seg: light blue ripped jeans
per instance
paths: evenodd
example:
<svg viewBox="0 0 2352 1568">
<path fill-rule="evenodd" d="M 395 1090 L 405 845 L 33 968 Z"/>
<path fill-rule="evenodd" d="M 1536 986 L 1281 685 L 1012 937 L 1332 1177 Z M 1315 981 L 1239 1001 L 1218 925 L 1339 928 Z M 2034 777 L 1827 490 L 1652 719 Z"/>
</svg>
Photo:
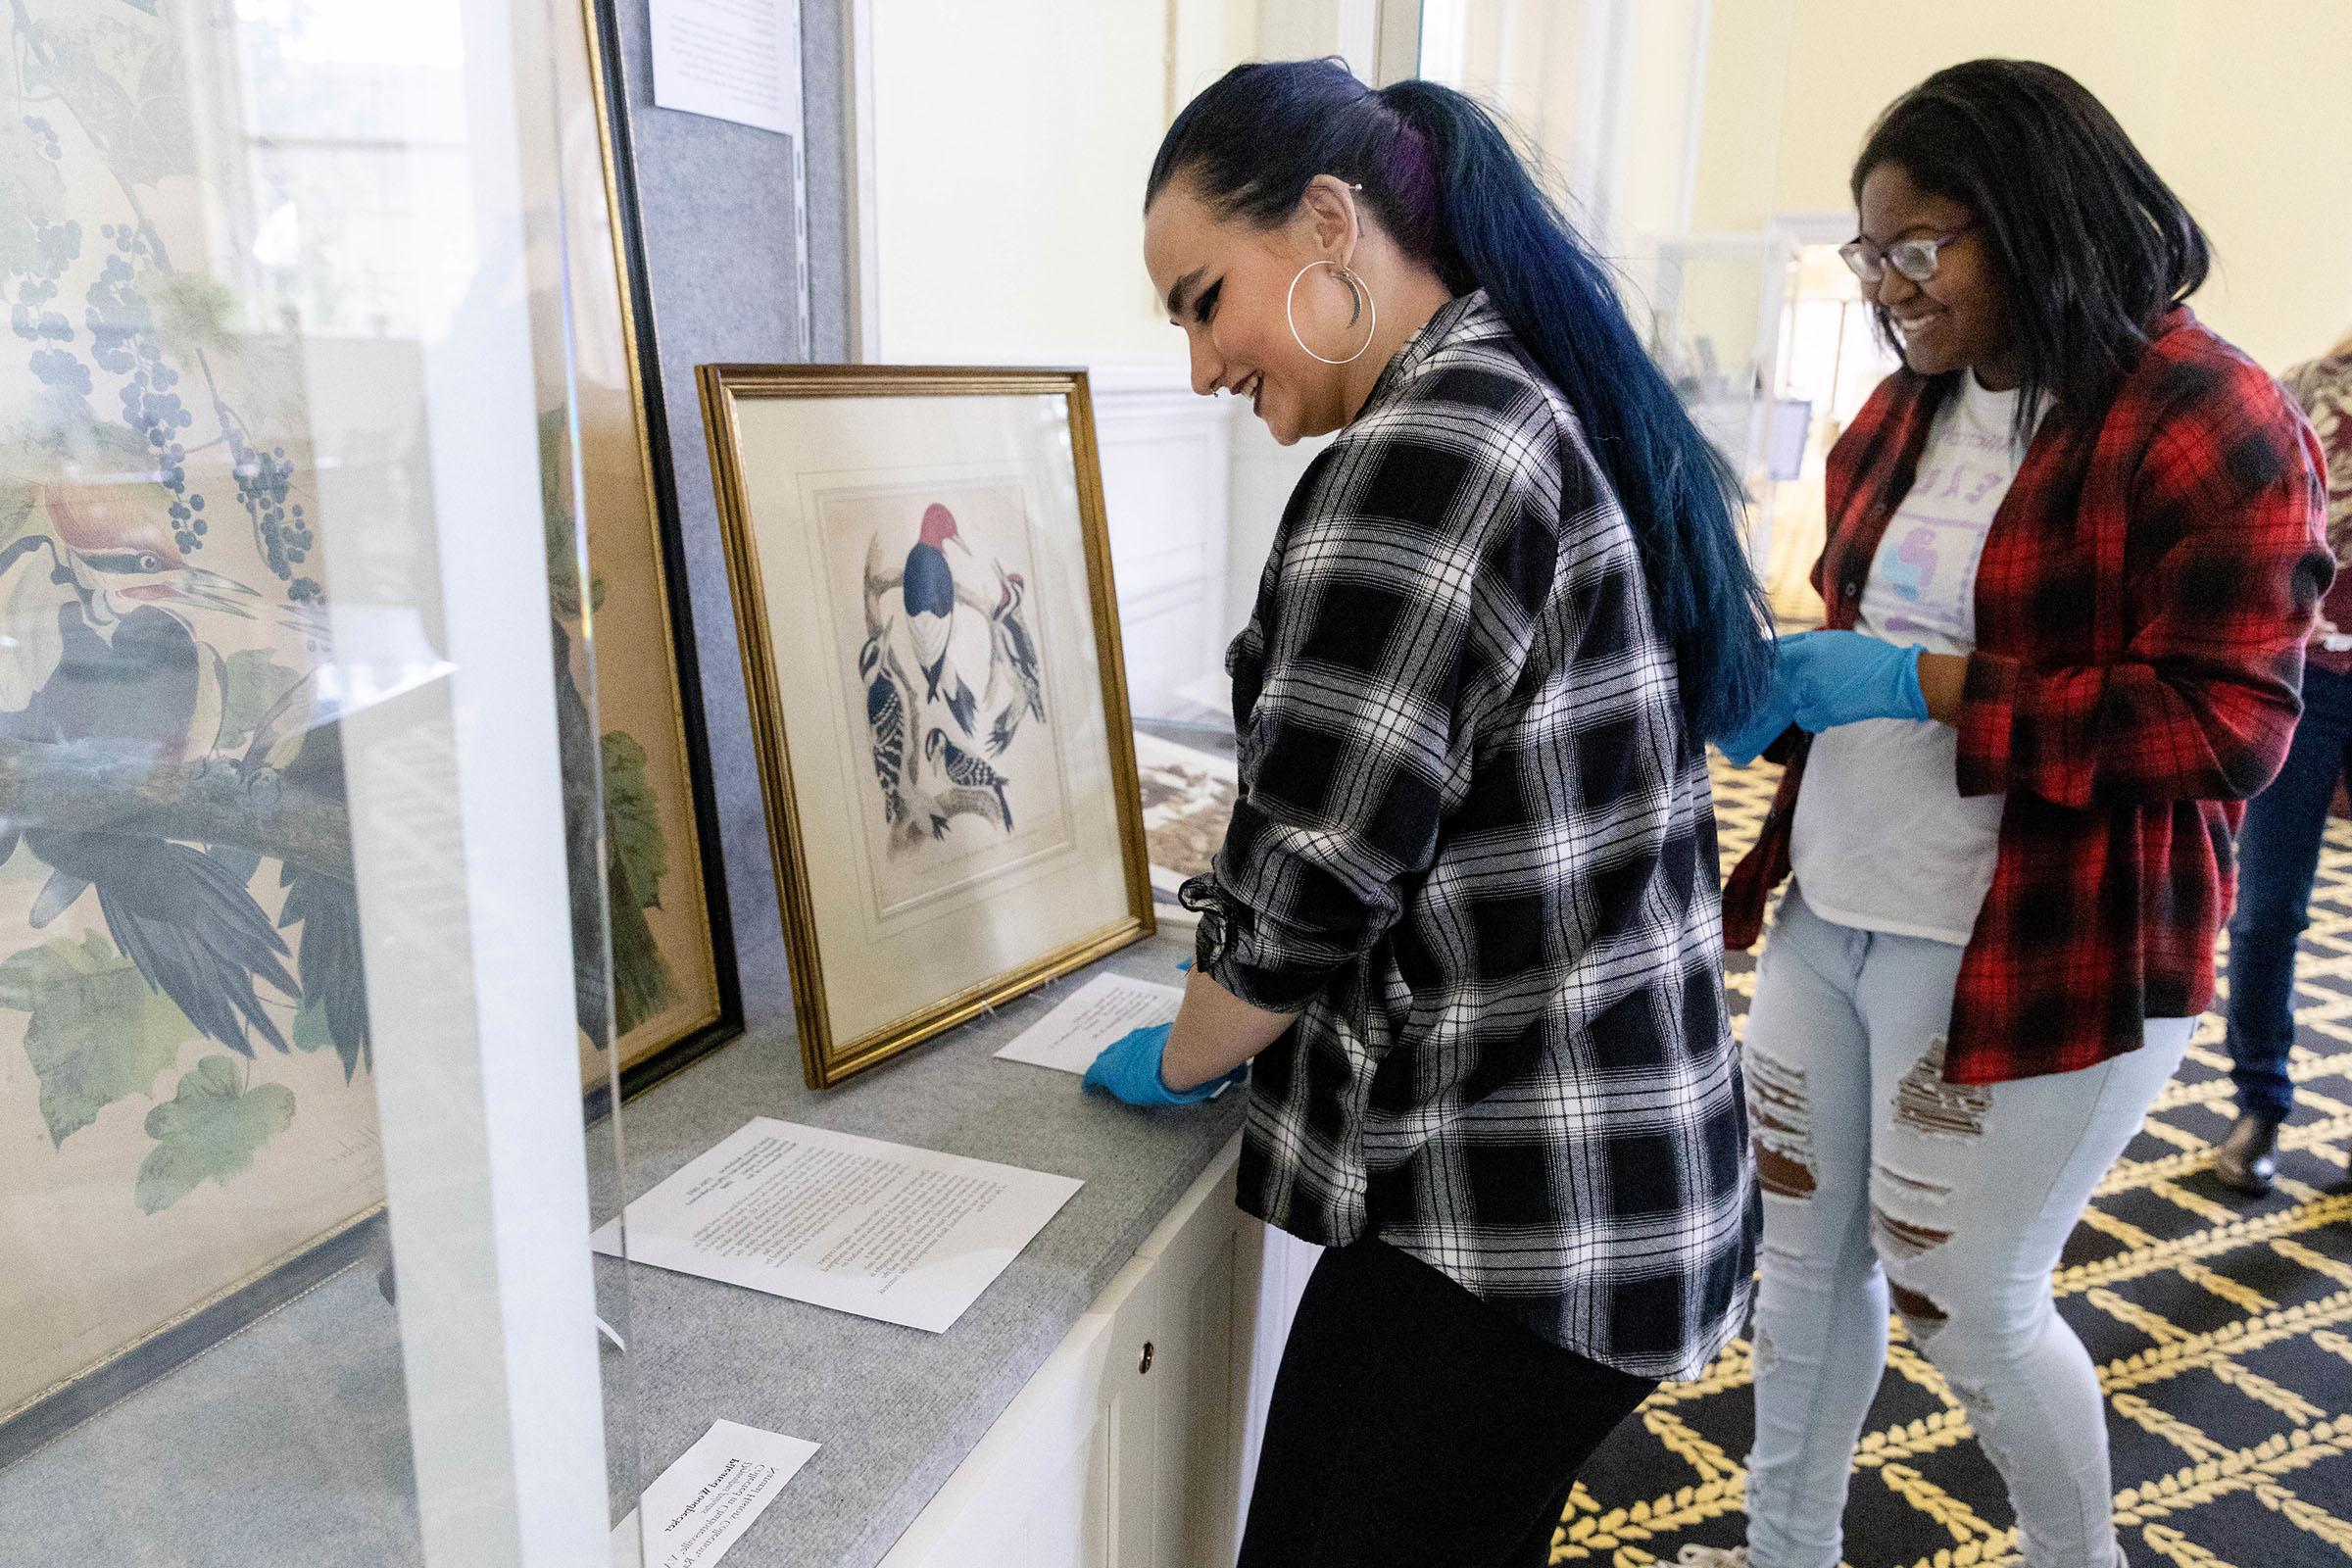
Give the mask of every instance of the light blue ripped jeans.
<svg viewBox="0 0 2352 1568">
<path fill-rule="evenodd" d="M 2119 1562 L 2103 1404 L 2089 1355 L 2055 1310 L 2050 1276 L 2079 1214 L 2183 1056 L 2195 1020 L 2150 1020 L 2141 1049 L 2078 1071 L 1985 1086 L 1945 1085 L 1939 1073 L 1962 948 L 1948 943 L 1852 930 L 1818 917 L 1792 888 L 1777 914 L 1745 1028 L 1745 1063 L 1765 1213 L 1755 1322 L 1756 1430 L 1747 1478 L 1748 1545 L 1753 1568 L 1832 1568 L 1841 1560 L 1841 1522 L 1851 1457 L 1885 1366 L 1890 1297 L 1914 1342 L 1949 1385 L 2008 1489 L 2027 1568 L 2114 1568 Z"/>
</svg>

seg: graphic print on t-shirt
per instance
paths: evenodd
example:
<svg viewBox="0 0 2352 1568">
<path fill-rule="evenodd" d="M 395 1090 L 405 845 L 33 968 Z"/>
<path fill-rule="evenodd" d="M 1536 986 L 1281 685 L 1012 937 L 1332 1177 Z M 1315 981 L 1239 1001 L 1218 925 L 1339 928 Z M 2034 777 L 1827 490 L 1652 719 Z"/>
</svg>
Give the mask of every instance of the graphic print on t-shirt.
<svg viewBox="0 0 2352 1568">
<path fill-rule="evenodd" d="M 1815 914 L 1846 927 L 1965 945 L 1991 877 L 2004 806 L 2001 795 L 1961 798 L 1956 783 L 1957 731 L 1936 720 L 1875 719 L 1826 729 L 1813 744 L 1792 830 L 1791 857 L 1798 885 Z M 1869 635 L 1940 654 L 1966 655 L 1975 642 L 1974 589 L 1984 543 L 2022 458 L 2010 435 L 2018 394 L 1987 392 L 1971 378 L 1935 416 L 1917 475 L 1881 539 L 1863 594 L 1857 628 Z"/>
<path fill-rule="evenodd" d="M 1986 419 L 1966 398 L 1933 446 L 1878 551 L 1860 609 L 1860 628 L 1896 642 L 1917 642 L 1936 652 L 1966 652 L 1974 640 L 1973 586 L 1986 532 L 2017 466 L 2009 429 L 1999 419 Z"/>
</svg>

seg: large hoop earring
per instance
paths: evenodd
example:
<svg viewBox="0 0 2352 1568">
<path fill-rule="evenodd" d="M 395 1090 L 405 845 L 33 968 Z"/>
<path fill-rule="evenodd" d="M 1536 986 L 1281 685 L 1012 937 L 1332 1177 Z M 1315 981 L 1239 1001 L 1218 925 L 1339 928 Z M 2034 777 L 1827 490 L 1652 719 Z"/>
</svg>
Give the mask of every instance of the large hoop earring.
<svg viewBox="0 0 2352 1568">
<path fill-rule="evenodd" d="M 1377 332 L 1377 316 L 1376 305 L 1368 287 L 1347 267 L 1319 258 L 1301 268 L 1295 275 L 1286 297 L 1286 321 L 1297 345 L 1312 359 L 1329 366 L 1346 366 L 1360 358 L 1369 348 Z M 1348 287 L 1355 306 L 1354 317 L 1368 317 L 1366 338 L 1356 351 L 1344 359 L 1333 359 L 1320 355 L 1305 344 L 1296 325 L 1294 307 L 1296 291 L 1300 280 L 1317 266 L 1331 267 L 1339 278 Z"/>
</svg>

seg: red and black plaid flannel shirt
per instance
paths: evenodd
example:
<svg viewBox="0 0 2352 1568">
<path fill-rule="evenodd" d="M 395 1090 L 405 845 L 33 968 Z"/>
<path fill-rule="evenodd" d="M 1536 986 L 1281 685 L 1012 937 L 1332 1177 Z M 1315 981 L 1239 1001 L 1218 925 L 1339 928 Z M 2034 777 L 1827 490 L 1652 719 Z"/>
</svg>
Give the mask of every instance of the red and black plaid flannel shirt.
<svg viewBox="0 0 2352 1568">
<path fill-rule="evenodd" d="M 2280 767 L 2299 710 L 2303 643 L 2333 568 L 2326 541 L 2322 453 L 2307 421 L 2267 373 L 2180 309 L 2173 311 L 2097 423 L 2047 417 L 1988 531 L 1976 583 L 1977 636 L 1958 720 L 1957 787 L 1963 796 L 2006 795 L 1994 874 L 1959 969 L 1945 1057 L 1945 1081 L 1976 1085 L 2079 1069 L 2140 1046 L 2146 1018 L 2198 1015 L 2213 999 L 2215 937 L 2233 900 L 2232 838 L 2249 798 Z M 1936 410 L 1950 382 L 1900 370 L 1881 385 L 1831 453 L 1827 473 L 1828 545 L 1813 573 L 1834 629 L 1852 629 L 1877 546 L 1913 477 Z M 1789 871 L 1789 835 L 1810 737 L 1783 737 L 1787 769 L 1756 846 L 1735 870 L 1724 895 L 1726 944 L 1743 950 L 1759 937 L 1769 893 Z"/>
</svg>

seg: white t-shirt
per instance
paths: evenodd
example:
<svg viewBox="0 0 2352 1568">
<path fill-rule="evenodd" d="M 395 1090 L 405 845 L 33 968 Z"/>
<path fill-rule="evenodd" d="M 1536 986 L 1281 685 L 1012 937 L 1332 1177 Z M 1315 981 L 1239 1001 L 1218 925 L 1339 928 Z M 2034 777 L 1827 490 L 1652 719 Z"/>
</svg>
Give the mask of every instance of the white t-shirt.
<svg viewBox="0 0 2352 1568">
<path fill-rule="evenodd" d="M 1821 917 L 1851 928 L 1966 944 L 1993 874 L 2003 797 L 1960 797 L 1956 785 L 1957 729 L 1936 720 L 1874 719 L 1827 729 L 1812 744 L 1792 829 L 1791 865 L 1808 906 Z M 1985 391 L 1970 373 L 1935 416 L 1915 480 L 1881 538 L 1863 593 L 1857 630 L 1886 641 L 1942 654 L 1967 655 L 1975 646 L 1975 583 L 1985 534 L 2023 461 L 2011 433 L 2019 393 Z"/>
</svg>

